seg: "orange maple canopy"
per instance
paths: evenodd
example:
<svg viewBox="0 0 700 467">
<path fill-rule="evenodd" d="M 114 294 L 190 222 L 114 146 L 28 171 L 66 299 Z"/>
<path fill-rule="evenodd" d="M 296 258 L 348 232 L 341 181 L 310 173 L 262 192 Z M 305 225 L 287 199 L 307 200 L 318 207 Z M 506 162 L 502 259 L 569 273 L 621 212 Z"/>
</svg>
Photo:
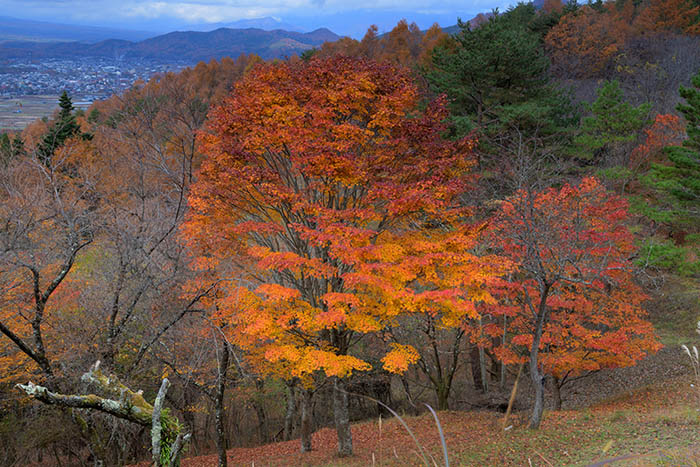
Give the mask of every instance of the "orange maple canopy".
<svg viewBox="0 0 700 467">
<path fill-rule="evenodd" d="M 348 354 L 363 334 L 383 330 L 404 313 L 440 313 L 445 326 L 454 326 L 476 313 L 474 303 L 491 300 L 485 284 L 504 269 L 504 261 L 479 258 L 471 252 L 480 228 L 465 223 L 468 213 L 456 199 L 468 186 L 475 142 L 471 137 L 455 142 L 442 139 L 447 114 L 443 97 L 435 101 L 422 112 L 418 110 L 418 92 L 405 69 L 364 60 L 338 57 L 303 62 L 261 65 L 247 74 L 221 106 L 212 111 L 206 132 L 200 138 L 206 157 L 190 197 L 191 213 L 184 227 L 185 236 L 200 254 L 202 265 L 223 272 L 231 261 L 246 265 L 250 288 L 232 287 L 219 305 L 219 317 L 230 324 L 234 341 L 258 356 L 257 360 L 298 376 L 320 370 L 327 375 L 344 376 L 354 370 L 368 369 L 366 361 Z M 414 348 L 395 346 L 383 362 L 389 370 L 400 371 L 416 358 Z"/>
</svg>

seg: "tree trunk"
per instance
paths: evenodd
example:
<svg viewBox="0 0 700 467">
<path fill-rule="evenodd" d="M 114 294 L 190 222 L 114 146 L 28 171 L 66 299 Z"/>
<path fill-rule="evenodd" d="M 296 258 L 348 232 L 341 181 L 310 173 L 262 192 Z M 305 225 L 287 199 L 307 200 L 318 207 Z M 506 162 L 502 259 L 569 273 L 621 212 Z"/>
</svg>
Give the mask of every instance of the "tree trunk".
<svg viewBox="0 0 700 467">
<path fill-rule="evenodd" d="M 193 410 L 188 409 L 194 405 L 198 397 L 190 384 L 185 384 L 183 388 L 183 406 L 182 415 L 185 425 L 190 428 L 192 435 L 190 439 L 191 441 L 188 451 L 190 455 L 199 455 L 199 440 L 196 436 L 196 418 Z"/>
<path fill-rule="evenodd" d="M 296 408 L 295 385 L 295 381 L 285 382 L 286 390 L 286 410 L 284 422 L 283 439 L 286 441 L 292 439 L 294 428 L 294 421 L 296 417 Z"/>
<path fill-rule="evenodd" d="M 410 391 L 410 386 L 408 381 L 404 375 L 400 375 L 400 379 L 409 404 L 409 409 L 413 415 L 418 415 L 420 412 L 417 407 L 414 401 Z"/>
<path fill-rule="evenodd" d="M 268 440 L 268 436 L 266 414 L 264 408 L 260 403 L 256 402 L 253 404 L 258 420 L 258 426 L 257 428 L 259 441 L 262 443 L 266 443 Z"/>
<path fill-rule="evenodd" d="M 504 431 L 507 428 L 509 419 L 517 393 L 519 381 L 521 376 L 524 365 L 524 362 L 520 364 L 519 368 L 511 393 L 504 417 L 503 426 Z"/>
<path fill-rule="evenodd" d="M 18 384 L 16 386 L 30 396 L 46 404 L 71 409 L 91 409 L 123 419 L 151 429 L 152 458 L 156 467 L 160 466 L 162 439 L 171 440 L 176 435 L 167 464 L 172 467 L 179 465 L 179 457 L 181 450 L 190 439 L 190 435 L 181 432 L 181 426 L 176 419 L 161 409 L 169 383 L 167 378 L 163 380 L 154 404 L 150 405 L 139 392 L 135 392 L 125 386 L 113 375 L 105 376 L 99 369 L 99 360 L 90 370 L 81 377 L 81 381 L 92 384 L 110 395 L 106 397 L 101 397 L 94 394 L 82 395 L 64 394 L 53 392 L 46 387 L 38 386 L 30 382 L 26 385 Z M 82 419 L 76 412 L 72 411 L 83 433 L 90 424 Z M 92 449 L 95 445 L 92 441 L 89 445 L 93 454 L 97 454 Z M 103 459 L 95 456 L 94 460 L 101 463 Z M 117 396 L 118 400 L 109 398 L 109 396 Z M 89 432 L 97 435 L 95 429 Z"/>
<path fill-rule="evenodd" d="M 538 324 L 536 328 L 535 334 L 530 353 L 530 363 L 529 361 L 531 379 L 535 393 L 534 403 L 530 423 L 530 428 L 537 429 L 541 423 L 544 406 L 544 387 L 545 379 L 539 370 L 538 364 L 539 344 L 541 339 L 543 318 L 538 317 Z"/>
<path fill-rule="evenodd" d="M 438 405 L 438 410 L 449 410 L 449 396 L 450 388 L 448 384 L 443 383 L 436 388 L 436 393 Z"/>
<path fill-rule="evenodd" d="M 490 354 L 492 365 L 491 380 L 500 384 L 503 364 L 493 355 Z"/>
<path fill-rule="evenodd" d="M 561 390 L 561 382 L 557 377 L 552 377 L 550 379 L 552 391 L 554 410 L 561 410 L 562 405 Z"/>
<path fill-rule="evenodd" d="M 258 420 L 258 432 L 259 438 L 261 443 L 265 443 L 269 440 L 269 436 L 267 426 L 267 422 L 265 410 L 263 404 L 256 400 L 253 404 Z M 261 396 L 263 394 L 264 386 L 264 381 L 260 379 L 256 379 L 255 383 L 256 387 Z"/>
<path fill-rule="evenodd" d="M 313 431 L 312 422 L 312 409 L 311 402 L 312 392 L 302 386 L 300 390 L 301 396 L 301 421 L 300 425 L 301 437 L 301 452 L 310 452 L 312 449 L 312 435 Z"/>
<path fill-rule="evenodd" d="M 537 358 L 530 358 L 530 372 L 535 394 L 533 409 L 530 422 L 530 428 L 536 429 L 539 428 L 542 418 L 544 406 L 544 382 L 545 380 L 543 376 L 539 371 L 537 367 Z"/>
<path fill-rule="evenodd" d="M 500 368 L 500 386 L 501 390 L 505 389 L 507 376 L 507 369 L 505 364 L 501 363 Z M 506 341 L 507 321 L 507 317 L 505 314 L 503 317 L 503 332 L 501 340 L 501 343 L 504 348 L 506 347 Z"/>
<path fill-rule="evenodd" d="M 393 406 L 391 390 L 391 380 L 389 376 L 385 378 L 381 378 L 374 386 L 374 393 L 378 401 L 377 406 L 377 412 L 378 416 L 382 414 L 391 414 L 384 406 L 392 407 Z"/>
<path fill-rule="evenodd" d="M 478 346 L 472 345 L 470 352 L 470 357 L 471 371 L 473 380 L 474 388 L 478 391 L 485 392 L 481 373 L 481 369 L 479 361 L 480 352 Z"/>
<path fill-rule="evenodd" d="M 483 391 L 484 393 L 488 392 L 488 384 L 489 380 L 486 366 L 485 351 L 483 347 L 478 347 L 479 355 L 479 363 L 481 379 Z"/>
<path fill-rule="evenodd" d="M 544 376 L 539 369 L 539 347 L 541 340 L 547 315 L 547 309 L 546 302 L 550 286 L 546 284 L 542 284 L 540 292 L 540 302 L 537 308 L 535 330 L 532 345 L 530 352 L 530 373 L 535 394 L 535 398 L 530 423 L 530 428 L 535 429 L 539 428 L 542 418 L 544 407 L 544 392 L 545 380 Z M 528 303 L 531 303 L 528 296 Z"/>
<path fill-rule="evenodd" d="M 348 396 L 346 390 L 345 382 L 342 378 L 334 377 L 334 417 L 338 440 L 338 456 L 343 457 L 352 456 L 353 452 L 352 443 L 352 438 L 349 417 Z"/>
<path fill-rule="evenodd" d="M 222 354 L 219 363 L 217 379 L 217 385 L 215 397 L 215 418 L 216 440 L 216 445 L 218 456 L 218 467 L 227 467 L 227 452 L 226 454 L 227 445 L 225 425 L 225 413 L 224 400 L 226 385 L 226 378 L 229 365 L 229 348 L 228 343 L 224 340 L 222 347 Z"/>
</svg>

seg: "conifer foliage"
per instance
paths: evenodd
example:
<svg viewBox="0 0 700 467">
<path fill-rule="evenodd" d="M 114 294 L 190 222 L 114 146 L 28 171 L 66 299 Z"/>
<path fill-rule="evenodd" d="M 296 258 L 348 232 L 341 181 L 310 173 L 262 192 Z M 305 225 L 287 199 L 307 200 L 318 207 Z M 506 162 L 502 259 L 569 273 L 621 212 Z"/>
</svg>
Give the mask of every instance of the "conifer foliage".
<svg viewBox="0 0 700 467">
<path fill-rule="evenodd" d="M 59 105 L 60 111 L 53 125 L 49 130 L 40 143 L 37 149 L 39 160 L 47 166 L 50 162 L 55 150 L 64 144 L 66 140 L 80 133 L 80 127 L 76 121 L 74 113 L 74 107 L 71 100 L 66 91 L 64 91 L 59 98 Z"/>
<path fill-rule="evenodd" d="M 680 94 L 685 102 L 678 105 L 677 109 L 683 116 L 687 122 L 686 131 L 688 138 L 679 146 L 670 146 L 665 149 L 668 160 L 667 164 L 654 164 L 648 178 L 653 185 L 669 196 L 675 212 L 682 219 L 688 220 L 693 219 L 697 220 L 700 215 L 697 204 L 700 200 L 700 73 L 692 79 L 692 87 L 681 87 Z"/>
<path fill-rule="evenodd" d="M 548 83 L 546 73 L 549 63 L 540 44 L 540 36 L 528 27 L 528 20 L 535 16 L 534 6 L 522 4 L 502 14 L 494 14 L 483 24 L 473 27 L 468 23 L 459 22 L 460 32 L 454 36 L 454 43 L 437 47 L 432 55 L 434 69 L 427 73 L 427 79 L 435 91 L 447 93 L 452 100 L 453 114 L 458 117 L 467 117 L 480 127 L 504 106 L 512 106 L 541 97 Z"/>
</svg>

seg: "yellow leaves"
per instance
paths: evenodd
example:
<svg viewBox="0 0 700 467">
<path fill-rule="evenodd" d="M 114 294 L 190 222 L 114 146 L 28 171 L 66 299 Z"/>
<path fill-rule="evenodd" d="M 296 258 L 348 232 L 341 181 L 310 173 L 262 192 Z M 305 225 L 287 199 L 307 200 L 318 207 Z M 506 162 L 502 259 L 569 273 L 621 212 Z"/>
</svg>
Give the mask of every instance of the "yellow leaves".
<svg viewBox="0 0 700 467">
<path fill-rule="evenodd" d="M 373 315 L 368 313 L 354 313 L 346 317 L 346 325 L 348 329 L 362 333 L 367 333 L 378 332 L 385 328 L 388 321 L 386 316 L 391 316 L 391 313 L 384 313 L 378 312 Z M 382 308 L 374 308 L 378 311 Z"/>
<path fill-rule="evenodd" d="M 339 355 L 335 352 L 331 351 L 319 350 L 309 350 L 299 368 L 300 374 L 309 373 L 318 370 L 323 370 L 326 376 L 332 377 L 335 376 L 343 378 L 348 376 L 354 371 L 367 371 L 372 368 L 369 364 L 355 357 L 347 355 Z"/>
<path fill-rule="evenodd" d="M 259 293 L 263 295 L 266 299 L 274 301 L 287 301 L 297 299 L 301 296 L 300 292 L 296 289 L 286 287 L 276 284 L 262 284 L 255 290 Z"/>
<path fill-rule="evenodd" d="M 353 356 L 339 355 L 334 351 L 315 349 L 302 346 L 287 345 L 275 346 L 269 345 L 264 352 L 265 359 L 272 363 L 284 363 L 284 368 L 291 364 L 291 371 L 292 375 L 303 378 L 313 374 L 317 371 L 323 371 L 325 375 L 330 377 L 334 376 L 343 377 L 349 376 L 354 371 L 366 371 L 372 368 L 369 364 Z"/>
<path fill-rule="evenodd" d="M 307 258 L 290 251 L 273 252 L 269 248 L 253 246 L 248 249 L 250 255 L 259 259 L 257 266 L 260 270 L 267 271 L 288 271 L 296 275 L 305 274 L 313 277 L 320 278 L 331 276 L 335 270 L 319 258 Z"/>
<path fill-rule="evenodd" d="M 271 362 L 278 362 L 282 360 L 289 362 L 294 363 L 298 362 L 301 358 L 301 354 L 299 349 L 295 346 L 291 345 L 280 345 L 276 346 L 268 346 L 264 354 L 266 359 L 267 359 Z"/>
<path fill-rule="evenodd" d="M 405 257 L 406 251 L 404 247 L 399 244 L 395 243 L 389 243 L 387 244 L 383 244 L 378 247 L 378 252 L 379 258 L 383 261 L 392 263 L 396 262 Z"/>
<path fill-rule="evenodd" d="M 383 368 L 390 372 L 401 374 L 405 372 L 410 365 L 417 363 L 420 357 L 417 351 L 412 346 L 393 343 L 391 345 L 392 350 L 382 358 Z"/>
<path fill-rule="evenodd" d="M 348 293 L 341 293 L 329 292 L 322 296 L 322 300 L 326 303 L 328 311 L 319 313 L 315 320 L 323 327 L 331 329 L 347 322 L 349 316 L 356 314 L 356 310 L 361 308 L 362 304 L 361 300 L 357 295 Z"/>
</svg>

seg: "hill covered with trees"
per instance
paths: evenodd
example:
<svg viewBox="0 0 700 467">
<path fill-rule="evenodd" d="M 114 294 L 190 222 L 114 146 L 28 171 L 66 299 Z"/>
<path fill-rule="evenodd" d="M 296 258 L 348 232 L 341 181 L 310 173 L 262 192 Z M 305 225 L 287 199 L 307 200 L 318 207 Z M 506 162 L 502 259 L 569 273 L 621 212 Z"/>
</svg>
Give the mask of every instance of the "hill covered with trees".
<svg viewBox="0 0 700 467">
<path fill-rule="evenodd" d="M 492 413 L 466 415 L 490 461 L 517 462 L 513 450 L 532 439 L 548 448 L 536 463 L 567 449 L 544 440 L 563 426 L 580 426 L 587 443 L 599 440 L 577 409 L 636 386 L 660 385 L 691 371 L 678 345 L 697 341 L 699 260 L 698 181 L 700 102 L 699 6 L 677 0 L 599 2 L 582 6 L 547 0 L 541 9 L 526 3 L 461 24 L 453 35 L 435 26 L 424 32 L 404 20 L 384 36 L 371 26 L 361 41 L 316 34 L 314 47 L 285 60 L 267 61 L 255 54 L 221 59 L 157 77 L 79 113 L 65 94 L 58 113 L 18 134 L 0 136 L 0 407 L 0 463 L 11 465 L 96 463 L 123 465 L 151 459 L 157 465 L 177 465 L 180 457 L 216 453 L 205 462 L 228 465 L 227 449 L 294 439 L 299 453 L 288 463 L 314 462 L 312 450 L 334 444 L 338 456 L 368 455 L 368 428 L 351 429 L 351 422 L 398 413 L 418 414 L 434 407 L 446 422 L 447 444 L 467 425 L 450 410 L 506 411 L 505 422 Z M 618 417 L 593 408 L 614 435 L 631 437 L 658 421 L 668 401 L 645 391 L 653 410 L 639 400 Z M 681 408 L 697 423 L 695 395 L 690 388 Z M 486 458 L 452 450 L 466 464 Z M 657 447 L 620 443 L 644 455 Z M 260 458 L 241 454 L 242 464 Z"/>
</svg>

